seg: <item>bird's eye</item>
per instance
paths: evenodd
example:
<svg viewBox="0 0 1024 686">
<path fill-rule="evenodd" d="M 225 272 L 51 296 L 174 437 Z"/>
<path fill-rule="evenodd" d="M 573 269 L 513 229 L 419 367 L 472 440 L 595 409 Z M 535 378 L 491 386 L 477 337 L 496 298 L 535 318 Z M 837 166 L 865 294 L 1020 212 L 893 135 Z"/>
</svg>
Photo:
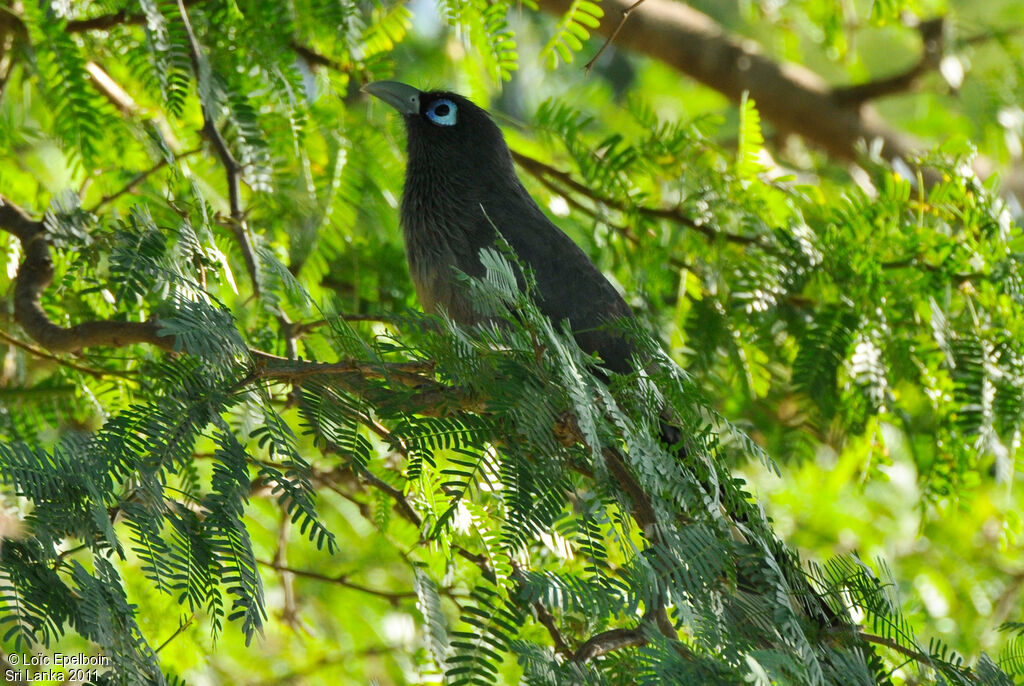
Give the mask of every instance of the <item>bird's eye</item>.
<svg viewBox="0 0 1024 686">
<path fill-rule="evenodd" d="M 426 110 L 426 116 L 434 123 L 443 126 L 452 126 L 456 123 L 457 113 L 457 108 L 454 102 L 450 100 L 442 98 L 432 103 Z"/>
</svg>

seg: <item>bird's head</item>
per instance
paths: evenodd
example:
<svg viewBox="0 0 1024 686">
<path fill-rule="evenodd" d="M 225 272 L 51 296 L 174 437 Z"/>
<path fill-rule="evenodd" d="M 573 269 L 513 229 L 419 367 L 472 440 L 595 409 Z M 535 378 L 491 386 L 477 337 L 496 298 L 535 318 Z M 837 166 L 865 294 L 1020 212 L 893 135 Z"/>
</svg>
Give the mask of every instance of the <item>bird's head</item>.
<svg viewBox="0 0 1024 686">
<path fill-rule="evenodd" d="M 458 94 L 445 91 L 424 92 L 403 83 L 392 81 L 381 81 L 368 84 L 362 89 L 392 106 L 402 115 L 407 128 L 409 167 L 429 167 L 436 171 L 486 181 L 477 174 L 483 173 L 486 177 L 494 173 L 507 174 L 512 172 L 511 157 L 501 131 L 484 110 Z"/>
</svg>

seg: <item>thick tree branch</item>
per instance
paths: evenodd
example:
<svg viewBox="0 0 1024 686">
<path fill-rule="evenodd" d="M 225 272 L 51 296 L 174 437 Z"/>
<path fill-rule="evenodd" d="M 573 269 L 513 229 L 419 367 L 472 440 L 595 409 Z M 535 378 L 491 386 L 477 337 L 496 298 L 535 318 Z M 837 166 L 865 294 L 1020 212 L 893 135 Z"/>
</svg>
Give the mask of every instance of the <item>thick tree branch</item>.
<svg viewBox="0 0 1024 686">
<path fill-rule="evenodd" d="M 94 30 L 106 30 L 122 24 L 137 24 L 144 21 L 144 16 L 140 13 L 132 13 L 126 8 L 115 12 L 87 19 L 69 21 L 66 25 L 66 30 L 70 33 L 79 33 Z"/>
<path fill-rule="evenodd" d="M 335 363 L 320 363 L 282 358 L 253 350 L 254 368 L 235 388 L 240 388 L 261 380 L 279 381 L 297 383 L 313 378 L 329 379 L 333 386 L 363 398 L 371 403 L 392 404 L 399 401 L 408 411 L 427 416 L 447 416 L 460 411 L 480 413 L 486 410 L 485 400 L 473 396 L 461 388 L 446 386 L 437 382 L 429 375 L 430 365 L 423 363 L 371 363 L 356 361 L 346 361 Z M 380 387 L 372 379 L 387 379 L 411 388 L 411 392 L 402 392 Z"/>
<path fill-rule="evenodd" d="M 54 278 L 54 268 L 44 222 L 32 219 L 24 210 L 0 196 L 0 228 L 19 237 L 24 258 L 18 270 L 14 285 L 14 318 L 31 338 L 51 352 L 76 352 L 84 348 L 99 345 L 116 347 L 138 343 L 148 343 L 169 351 L 173 350 L 174 337 L 159 334 L 160 325 L 155 321 L 138 322 L 118 321 L 92 321 L 65 328 L 52 321 L 41 305 L 42 295 Z"/>
<path fill-rule="evenodd" d="M 19 348 L 38 358 L 50 360 L 60 365 L 97 378 L 103 378 L 109 376 L 115 376 L 123 378 L 133 378 L 138 375 L 131 371 L 122 371 L 94 368 L 78 364 L 21 341 L 5 332 L 0 330 L 0 339 L 15 347 Z"/>
<path fill-rule="evenodd" d="M 284 358 L 255 350 L 251 352 L 256 362 L 253 372 L 240 385 L 261 379 L 273 379 L 291 382 L 296 382 L 313 377 L 330 377 L 357 373 L 367 378 L 389 379 L 408 386 L 419 387 L 436 384 L 433 378 L 434 363 L 430 362 L 421 362 L 377 363 L 352 360 L 335 363 L 322 363 Z"/>
<path fill-rule="evenodd" d="M 24 248 L 26 244 L 39 237 L 41 238 L 46 231 L 42 221 L 34 220 L 27 212 L 0 195 L 0 228 L 16 236 L 22 243 Z"/>
<path fill-rule="evenodd" d="M 592 637 L 580 646 L 573 656 L 574 660 L 584 662 L 608 653 L 625 648 L 645 645 L 648 640 L 640 629 L 623 629 L 619 628 L 603 632 Z"/>
<path fill-rule="evenodd" d="M 817 74 L 799 65 L 779 62 L 763 54 L 753 41 L 730 35 L 710 17 L 686 5 L 668 0 L 648 0 L 629 14 L 629 20 L 620 25 L 618 17 L 633 4 L 633 0 L 604 0 L 605 15 L 597 31 L 607 37 L 617 29 L 616 45 L 651 56 L 738 102 L 746 91 L 755 100 L 762 117 L 784 132 L 798 134 L 838 159 L 855 160 L 860 156 L 860 141 L 882 141 L 882 155 L 888 159 L 907 159 L 914 147 L 912 140 L 885 125 L 875 110 L 869 106 L 852 107 L 839 103 L 831 87 Z M 573 0 L 539 0 L 541 9 L 561 15 L 570 8 Z"/>
<path fill-rule="evenodd" d="M 634 9 L 635 0 L 603 0 L 605 14 L 596 32 L 608 37 L 617 31 L 615 45 L 655 58 L 739 103 L 744 91 L 756 101 L 761 116 L 782 132 L 798 135 L 836 159 L 857 162 L 862 156 L 862 143 L 881 143 L 880 154 L 886 160 L 907 162 L 921 146 L 914 138 L 889 127 L 871 105 L 857 101 L 858 94 L 842 88 L 833 88 L 819 75 L 803 66 L 775 60 L 763 54 L 755 41 L 730 34 L 710 17 L 684 4 L 670 0 L 648 0 Z M 1002 184 L 1005 190 L 1020 197 L 1024 194 L 1024 174 L 1018 168 L 1007 175 Z M 560 16 L 572 6 L 573 0 L 539 0 L 540 9 Z M 991 159 L 979 156 L 974 163 L 975 171 L 984 178 L 997 168 Z M 867 87 L 879 91 L 898 86 L 917 77 L 916 73 L 893 77 L 896 83 Z M 965 43 L 980 42 L 1019 33 L 1016 27 L 999 36 L 991 33 L 969 37 Z M 923 169 L 923 180 L 930 185 L 940 180 L 940 175 L 932 169 Z M 618 21 L 624 11 L 628 11 L 628 21 Z"/>
<path fill-rule="evenodd" d="M 133 12 L 126 8 L 115 12 L 97 16 L 88 19 L 68 21 L 64 29 L 70 33 L 79 33 L 98 30 L 107 30 L 120 25 L 135 25 L 144 23 L 147 19 L 142 12 Z M 200 4 L 206 0 L 185 0 L 184 4 L 187 7 Z"/>
<path fill-rule="evenodd" d="M 103 31 L 122 25 L 136 25 L 143 24 L 146 20 L 145 14 L 138 12 L 131 12 L 126 8 L 116 12 L 100 15 L 87 19 L 69 21 L 64 28 L 69 33 L 82 33 L 90 31 Z M 352 71 L 352 66 L 343 64 L 310 48 L 295 41 L 291 41 L 289 45 L 290 49 L 307 61 L 310 65 L 327 67 L 340 72 L 348 73 Z M 207 0 L 183 0 L 186 8 L 205 3 Z M 4 16 L 0 12 L 0 20 Z"/>
</svg>

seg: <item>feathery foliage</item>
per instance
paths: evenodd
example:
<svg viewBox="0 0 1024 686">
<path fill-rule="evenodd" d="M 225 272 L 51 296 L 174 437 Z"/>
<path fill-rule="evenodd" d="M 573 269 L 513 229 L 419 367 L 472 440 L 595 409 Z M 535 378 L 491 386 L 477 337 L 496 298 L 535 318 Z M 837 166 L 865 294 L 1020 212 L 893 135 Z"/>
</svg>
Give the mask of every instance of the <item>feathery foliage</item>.
<svg viewBox="0 0 1024 686">
<path fill-rule="evenodd" d="M 93 683 L 203 683 L 243 672 L 260 682 L 638 683 L 1003 684 L 1023 674 L 1016 476 L 1024 417 L 1024 313 L 1019 206 L 971 169 L 976 149 L 954 140 L 919 160 L 919 169 L 895 169 L 866 152 L 854 184 L 844 168 L 805 150 L 785 150 L 748 96 L 736 112 L 653 63 L 610 50 L 587 77 L 564 65 L 601 47 L 590 38 L 608 9 L 580 0 L 552 20 L 533 3 L 442 1 L 439 19 L 402 2 L 89 0 L 12 5 L 0 21 L 0 191 L 39 232 L 27 238 L 1 206 L 0 238 L 9 266 L 0 279 L 10 302 L 0 336 L 0 656 L 80 654 L 102 659 Z M 506 245 L 482 253 L 485 276 L 458 283 L 493 323 L 472 328 L 417 312 L 396 223 L 403 161 L 396 125 L 358 95 L 361 83 L 395 75 L 419 85 L 465 90 L 490 109 L 529 122 L 525 131 L 506 130 L 529 191 L 625 291 L 640 323 L 625 327 L 648 363 L 636 374 L 606 378 L 559 323 L 546 319 L 515 277 L 521 268 Z M 745 4 L 742 15 L 811 30 L 836 51 L 857 49 L 819 1 Z M 880 4 L 872 21 L 894 20 L 913 3 Z M 27 282 L 48 328 L 23 313 Z M 665 422 L 681 430 L 683 445 L 666 447 L 659 438 Z M 774 166 L 769 149 L 800 168 L 791 173 Z M 98 330 L 102 345 L 78 345 Z"/>
</svg>

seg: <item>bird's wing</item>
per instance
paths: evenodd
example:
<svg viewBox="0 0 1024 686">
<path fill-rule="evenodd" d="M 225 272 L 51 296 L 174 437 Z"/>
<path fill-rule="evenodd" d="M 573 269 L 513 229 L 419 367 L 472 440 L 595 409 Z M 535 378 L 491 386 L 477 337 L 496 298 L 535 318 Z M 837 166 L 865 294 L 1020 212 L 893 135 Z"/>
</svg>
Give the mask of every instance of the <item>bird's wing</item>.
<svg viewBox="0 0 1024 686">
<path fill-rule="evenodd" d="M 549 220 L 520 184 L 513 202 L 504 197 L 501 202 L 483 203 L 487 218 L 501 233 L 520 259 L 534 274 L 541 310 L 556 322 L 568 319 L 578 343 L 586 352 L 597 352 L 608 368 L 614 372 L 627 373 L 632 370 L 630 359 L 635 349 L 623 333 L 614 327 L 615 321 L 633 317 L 631 310 L 615 288 L 594 264 L 582 249 L 559 228 Z"/>
</svg>

